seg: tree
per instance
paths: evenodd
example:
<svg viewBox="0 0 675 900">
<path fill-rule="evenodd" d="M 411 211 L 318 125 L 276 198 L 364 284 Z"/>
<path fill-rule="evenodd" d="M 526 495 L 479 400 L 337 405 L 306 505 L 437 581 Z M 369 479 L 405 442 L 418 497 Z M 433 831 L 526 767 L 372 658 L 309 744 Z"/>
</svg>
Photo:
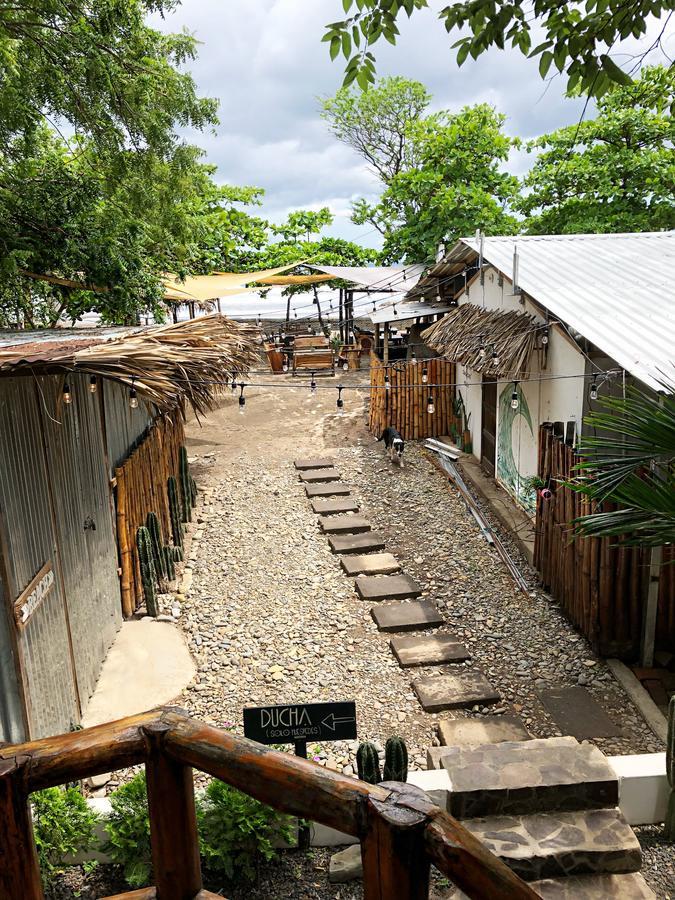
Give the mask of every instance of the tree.
<svg viewBox="0 0 675 900">
<path fill-rule="evenodd" d="M 330 129 L 339 140 L 351 147 L 368 163 L 384 184 L 388 184 L 402 170 L 414 167 L 416 162 L 409 137 L 410 127 L 421 119 L 431 100 L 431 96 L 421 83 L 400 77 L 383 78 L 368 91 L 359 92 L 349 88 L 341 88 L 334 97 L 322 99 L 322 116 L 329 124 Z"/>
<path fill-rule="evenodd" d="M 430 262 L 435 259 L 438 245 L 482 228 L 493 233 L 512 233 L 518 223 L 506 210 L 517 193 L 517 179 L 501 171 L 501 164 L 506 161 L 514 141 L 503 133 L 504 117 L 485 104 L 465 108 L 454 114 L 446 112 L 424 118 L 409 127 L 410 151 L 418 162 L 414 167 L 403 169 L 390 180 L 377 204 L 369 205 L 361 199 L 355 206 L 353 219 L 358 224 L 370 223 L 384 235 L 384 244 L 381 257 L 385 262 Z"/>
<path fill-rule="evenodd" d="M 673 10 L 673 0 L 588 0 L 583 4 L 558 0 L 538 0 L 533 4 L 518 0 L 458 0 L 440 10 L 439 17 L 448 33 L 460 35 L 452 46 L 457 48 L 457 61 L 460 66 L 469 55 L 475 60 L 493 45 L 503 50 L 508 43 L 526 56 L 538 59 L 541 78 L 546 77 L 553 64 L 560 73 L 566 72 L 568 91 L 577 89 L 594 97 L 601 97 L 613 83 L 630 84 L 630 77 L 610 56 L 611 49 L 619 41 L 630 37 L 639 38 L 645 35 L 649 17 L 665 19 L 660 35 L 644 53 L 642 59 L 659 44 Z M 342 0 L 342 7 L 348 18 L 328 24 L 323 40 L 328 43 L 332 60 L 341 54 L 346 58 L 345 85 L 356 82 L 364 89 L 375 80 L 375 58 L 370 48 L 383 38 L 395 45 L 399 32 L 397 22 L 405 15 L 409 17 L 429 5 L 427 0 Z M 543 40 L 532 49 L 532 30 L 543 32 Z M 628 65 L 636 65 L 633 57 Z"/>
<path fill-rule="evenodd" d="M 274 233 L 282 236 L 284 241 L 297 244 L 302 238 L 309 243 L 312 235 L 317 234 L 326 226 L 331 225 L 334 218 L 328 207 L 324 207 L 317 211 L 303 210 L 291 212 L 285 222 L 277 226 L 271 226 Z"/>
<path fill-rule="evenodd" d="M 597 118 L 543 136 L 529 143 L 527 149 L 541 151 L 523 182 L 525 190 L 517 203 L 518 210 L 526 216 L 525 229 L 532 234 L 621 232 L 669 229 L 675 227 L 675 155 L 673 147 L 675 120 L 669 110 L 675 96 L 675 70 L 654 67 L 643 70 L 641 79 L 631 85 L 616 87 L 599 100 Z"/>
</svg>

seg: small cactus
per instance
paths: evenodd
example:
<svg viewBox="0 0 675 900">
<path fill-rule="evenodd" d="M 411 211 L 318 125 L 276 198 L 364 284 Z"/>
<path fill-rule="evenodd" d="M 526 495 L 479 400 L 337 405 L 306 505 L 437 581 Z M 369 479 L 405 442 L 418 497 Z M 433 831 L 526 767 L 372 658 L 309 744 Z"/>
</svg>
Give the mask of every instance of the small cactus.
<svg viewBox="0 0 675 900">
<path fill-rule="evenodd" d="M 358 775 L 360 780 L 372 784 L 378 784 L 382 779 L 380 770 L 378 752 L 374 745 L 370 742 L 360 743 L 356 756 Z"/>
<path fill-rule="evenodd" d="M 179 452 L 179 468 L 182 504 L 182 518 L 183 522 L 190 522 L 192 519 L 191 513 L 192 507 L 192 491 L 190 481 L 190 477 L 187 450 L 184 446 L 181 446 Z"/>
<path fill-rule="evenodd" d="M 675 695 L 670 700 L 668 711 L 668 726 L 666 756 L 666 772 L 670 789 L 668 804 L 665 821 L 665 838 L 670 841 L 675 841 Z"/>
<path fill-rule="evenodd" d="M 408 756 L 406 744 L 400 736 L 391 737 L 386 741 L 385 748 L 384 781 L 406 782 L 408 774 Z"/>
<path fill-rule="evenodd" d="M 178 547 L 182 547 L 183 539 L 183 531 L 181 523 L 181 516 L 178 498 L 178 487 L 175 477 L 171 476 L 168 478 L 167 485 L 173 541 L 174 545 Z"/>
<path fill-rule="evenodd" d="M 166 568 L 164 562 L 163 543 L 160 524 L 156 513 L 149 512 L 146 521 L 146 526 L 150 534 L 154 565 L 156 574 L 158 578 L 166 576 Z"/>
<path fill-rule="evenodd" d="M 174 548 L 166 544 L 162 549 L 163 558 L 166 578 L 170 581 L 174 581 L 176 577 L 175 569 L 174 556 L 173 552 Z"/>
<path fill-rule="evenodd" d="M 146 526 L 140 526 L 137 531 L 136 539 L 144 596 L 148 615 L 156 617 L 159 613 L 156 591 L 156 577 L 153 558 L 151 536 Z"/>
<path fill-rule="evenodd" d="M 190 476 L 190 480 L 191 498 L 193 508 L 196 506 L 198 490 L 194 477 Z"/>
<path fill-rule="evenodd" d="M 182 547 L 178 546 L 172 547 L 173 553 L 174 562 L 182 562 L 184 557 Z"/>
</svg>

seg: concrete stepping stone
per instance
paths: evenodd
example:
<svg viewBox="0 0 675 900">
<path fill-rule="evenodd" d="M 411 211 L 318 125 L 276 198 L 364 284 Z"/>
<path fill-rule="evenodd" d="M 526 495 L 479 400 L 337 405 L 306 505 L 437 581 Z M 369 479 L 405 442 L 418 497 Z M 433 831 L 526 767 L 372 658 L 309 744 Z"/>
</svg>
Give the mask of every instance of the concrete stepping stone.
<svg viewBox="0 0 675 900">
<path fill-rule="evenodd" d="M 574 876 L 533 882 L 531 886 L 543 900 L 613 900 L 656 900 L 656 896 L 640 873 L 636 873 L 615 875 L 609 874 Z"/>
<path fill-rule="evenodd" d="M 575 875 L 602 873 L 620 874 L 639 871 L 641 864 L 641 849 L 636 836 L 618 809 L 599 809 L 569 812 L 543 813 L 526 816 L 495 816 L 466 820 L 462 823 L 492 852 L 496 854 L 522 878 L 529 881 Z"/>
<path fill-rule="evenodd" d="M 337 482 L 331 483 L 306 484 L 305 488 L 307 498 L 340 496 L 349 496 L 351 489 L 349 485 Z"/>
<path fill-rule="evenodd" d="M 347 575 L 352 576 L 363 574 L 390 574 L 399 571 L 400 565 L 392 553 L 375 553 L 367 555 L 355 555 L 344 557 L 341 561 L 341 566 Z"/>
<path fill-rule="evenodd" d="M 385 546 L 384 538 L 379 534 L 371 531 L 361 534 L 333 535 L 329 536 L 329 544 L 333 553 L 339 553 L 348 554 L 382 550 Z"/>
<path fill-rule="evenodd" d="M 316 499 L 311 502 L 313 512 L 320 515 L 333 515 L 350 512 L 359 512 L 359 505 L 357 501 L 351 498 L 345 499 Z"/>
<path fill-rule="evenodd" d="M 434 604 L 427 600 L 422 601 L 394 601 L 383 603 L 371 608 L 371 615 L 379 630 L 385 632 L 403 632 L 438 627 L 445 623 Z"/>
<path fill-rule="evenodd" d="M 319 524 L 324 533 L 329 534 L 355 534 L 367 532 L 371 530 L 371 524 L 362 516 L 346 514 L 343 515 L 327 516 L 319 518 Z"/>
<path fill-rule="evenodd" d="M 498 743 L 506 741 L 529 741 L 531 737 L 524 724 L 517 716 L 495 716 L 490 718 L 478 719 L 441 719 L 438 728 L 438 735 L 442 745 L 451 746 L 477 746 L 490 743 Z"/>
<path fill-rule="evenodd" d="M 574 686 L 540 691 L 539 695 L 544 706 L 563 733 L 572 735 L 580 740 L 591 738 L 619 736 L 622 732 L 614 723 L 600 704 L 585 688 Z"/>
<path fill-rule="evenodd" d="M 316 457 L 318 458 L 308 458 L 295 460 L 294 465 L 297 470 L 306 470 L 321 469 L 329 467 L 333 467 L 335 463 L 335 459 Z"/>
<path fill-rule="evenodd" d="M 399 599 L 416 598 L 420 596 L 422 592 L 420 585 L 412 578 L 406 574 L 390 575 L 363 575 L 356 578 L 354 587 L 362 600 L 377 601 L 387 599 Z"/>
<path fill-rule="evenodd" d="M 595 745 L 578 743 L 574 737 L 564 737 L 480 745 L 476 747 L 448 747 L 441 761 L 451 781 L 448 811 L 459 819 L 496 815 L 528 814 L 552 810 L 577 810 L 615 806 L 619 800 L 618 778 L 602 752 Z"/>
<path fill-rule="evenodd" d="M 314 483 L 325 483 L 339 480 L 341 477 L 340 471 L 335 468 L 324 468 L 322 469 L 314 469 L 305 471 L 299 473 L 299 477 L 302 482 L 313 484 Z"/>
<path fill-rule="evenodd" d="M 466 708 L 479 704 L 483 705 L 498 702 L 501 698 L 497 691 L 491 685 L 481 671 L 467 671 L 459 675 L 442 675 L 426 677 L 413 682 L 413 687 L 424 710 L 432 713 L 450 709 Z"/>
<path fill-rule="evenodd" d="M 394 638 L 390 642 L 391 649 L 402 667 L 439 665 L 448 663 L 459 662 L 470 659 L 470 654 L 467 650 L 453 635 L 445 634 L 428 635 L 421 634 Z"/>
</svg>

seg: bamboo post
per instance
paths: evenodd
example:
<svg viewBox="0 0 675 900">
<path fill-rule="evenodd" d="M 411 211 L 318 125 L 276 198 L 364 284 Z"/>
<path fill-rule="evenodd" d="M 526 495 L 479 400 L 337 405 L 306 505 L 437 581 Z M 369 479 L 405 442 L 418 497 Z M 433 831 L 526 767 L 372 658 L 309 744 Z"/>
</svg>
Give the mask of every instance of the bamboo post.
<svg viewBox="0 0 675 900">
<path fill-rule="evenodd" d="M 0 761 L 0 849 L 0 898 L 22 898 L 22 900 L 43 900 L 44 896 L 24 776 L 26 764 L 30 759 L 25 756 Z"/>
<path fill-rule="evenodd" d="M 192 768 L 170 758 L 164 750 L 164 740 L 169 727 L 166 723 L 154 722 L 142 728 L 148 747 L 148 756 L 146 762 L 146 775 L 150 822 L 153 868 L 157 900 L 193 900 L 202 889 L 202 884 Z"/>
</svg>

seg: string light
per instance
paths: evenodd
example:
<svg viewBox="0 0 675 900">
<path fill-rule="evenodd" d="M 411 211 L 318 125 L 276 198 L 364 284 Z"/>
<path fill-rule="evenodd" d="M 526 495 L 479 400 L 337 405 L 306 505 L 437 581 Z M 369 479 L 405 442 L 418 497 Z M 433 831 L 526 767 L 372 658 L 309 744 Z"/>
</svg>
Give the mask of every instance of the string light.
<svg viewBox="0 0 675 900">
<path fill-rule="evenodd" d="M 289 368 L 288 359 L 287 355 L 285 354 L 284 354 L 282 362 L 282 371 L 283 373 L 287 373 Z"/>
<path fill-rule="evenodd" d="M 261 327 L 262 323 L 262 319 L 260 313 L 258 313 L 257 316 L 256 323 L 258 327 Z"/>
<path fill-rule="evenodd" d="M 542 333 L 541 340 L 542 345 L 545 346 L 549 343 L 549 335 L 548 330 L 547 330 Z"/>
<path fill-rule="evenodd" d="M 135 386 L 135 376 L 132 376 L 131 385 L 129 393 L 129 405 L 131 409 L 135 409 L 138 407 L 138 403 L 137 392 Z"/>
<path fill-rule="evenodd" d="M 342 364 L 342 367 L 343 371 L 348 371 L 349 367 L 349 364 L 347 359 L 346 358 Z"/>
<path fill-rule="evenodd" d="M 517 389 L 517 382 L 514 386 L 514 389 L 511 396 L 511 407 L 513 410 L 517 410 L 519 406 L 519 397 Z"/>
<path fill-rule="evenodd" d="M 95 394 L 97 391 L 97 377 L 92 375 L 90 378 L 89 390 L 91 394 Z"/>
<path fill-rule="evenodd" d="M 591 385 L 589 392 L 590 400 L 594 401 L 598 399 L 598 383 L 594 380 Z"/>
<path fill-rule="evenodd" d="M 238 402 L 239 404 L 239 413 L 244 415 L 245 409 L 246 400 L 244 394 L 245 383 L 241 382 L 239 386 L 240 388 L 240 394 Z"/>
<path fill-rule="evenodd" d="M 63 403 L 66 405 L 70 405 L 72 402 L 72 395 L 68 383 L 64 381 L 63 392 Z"/>
<path fill-rule="evenodd" d="M 493 348 L 492 355 L 491 354 L 492 364 L 495 366 L 499 366 L 500 362 L 500 358 L 496 349 L 497 348 Z"/>
<path fill-rule="evenodd" d="M 317 384 L 315 378 L 315 373 L 313 372 L 311 373 L 310 392 L 310 398 L 315 398 L 317 393 Z"/>
<path fill-rule="evenodd" d="M 411 356 L 410 360 L 411 364 L 416 364 L 417 360 L 416 354 L 414 348 L 411 351 Z"/>
<path fill-rule="evenodd" d="M 233 393 L 237 391 L 237 385 L 236 380 L 234 375 L 233 373 L 231 385 L 231 389 Z"/>
<path fill-rule="evenodd" d="M 338 414 L 342 415 L 344 412 L 344 402 L 341 395 L 344 388 L 341 384 L 337 387 L 338 393 L 337 402 L 337 406 Z"/>
<path fill-rule="evenodd" d="M 430 393 L 427 402 L 427 413 L 430 414 L 434 414 L 435 410 L 435 407 L 433 397 Z"/>
<path fill-rule="evenodd" d="M 426 366 L 427 365 L 425 365 L 422 370 L 422 383 L 425 384 L 428 382 L 428 370 Z"/>
<path fill-rule="evenodd" d="M 390 382 L 390 378 L 388 374 L 385 374 L 384 379 L 384 387 L 386 391 L 389 391 L 391 387 Z"/>
</svg>

